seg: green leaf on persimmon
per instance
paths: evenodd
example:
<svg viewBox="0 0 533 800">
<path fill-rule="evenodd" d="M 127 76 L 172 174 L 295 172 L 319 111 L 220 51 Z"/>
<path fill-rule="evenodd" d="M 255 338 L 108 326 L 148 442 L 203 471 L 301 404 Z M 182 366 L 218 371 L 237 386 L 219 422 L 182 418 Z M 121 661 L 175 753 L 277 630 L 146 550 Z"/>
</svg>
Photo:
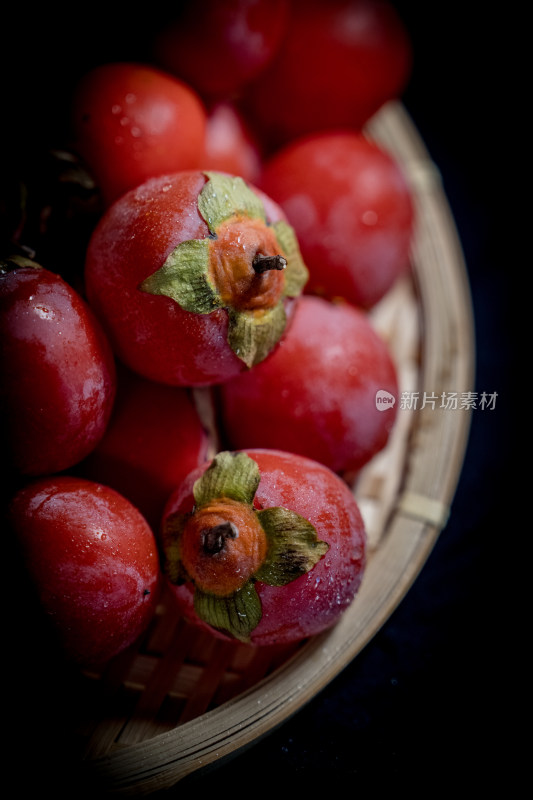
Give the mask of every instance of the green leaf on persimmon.
<svg viewBox="0 0 533 800">
<path fill-rule="evenodd" d="M 273 224 L 273 228 L 278 242 L 287 261 L 287 265 L 285 271 L 285 286 L 284 295 L 288 297 L 296 297 L 300 295 L 309 277 L 309 272 L 302 258 L 297 238 L 293 228 L 286 222 L 281 220 Z"/>
<path fill-rule="evenodd" d="M 295 512 L 282 507 L 273 507 L 258 511 L 258 519 L 267 535 L 268 547 L 266 559 L 254 575 L 254 579 L 273 586 L 283 586 L 310 571 L 329 550 L 329 544 L 318 539 L 316 530 L 310 522 Z"/>
<path fill-rule="evenodd" d="M 194 595 L 194 608 L 199 618 L 214 628 L 230 635 L 240 641 L 246 643 L 250 641 L 250 635 L 262 618 L 262 608 L 259 596 L 252 581 L 248 581 L 243 587 L 233 594 L 226 597 L 221 597 L 205 593 L 196 588 Z"/>
<path fill-rule="evenodd" d="M 171 252 L 162 266 L 154 273 L 145 279 L 139 288 L 143 291 L 157 295 L 163 295 L 172 299 L 185 310 L 201 314 L 209 313 L 221 305 L 218 295 L 210 283 L 208 275 L 209 257 L 209 238 L 201 240 L 188 240 L 181 243 Z"/>
<path fill-rule="evenodd" d="M 228 341 L 234 353 L 250 368 L 265 359 L 281 338 L 285 329 L 287 320 L 284 306 L 281 301 L 274 308 L 258 311 L 241 311 L 229 310 L 229 316 L 230 320 L 228 332 Z"/>
<path fill-rule="evenodd" d="M 208 180 L 200 193 L 198 200 L 198 206 L 200 213 L 207 224 L 211 233 L 214 234 L 223 222 L 240 214 L 266 222 L 266 216 L 262 201 L 248 186 L 242 178 L 214 172 L 204 172 Z"/>
<path fill-rule="evenodd" d="M 193 489 L 194 497 L 197 509 L 213 500 L 224 497 L 250 505 L 252 504 L 260 479 L 259 467 L 256 462 L 244 453 L 234 453 L 226 451 L 217 454 L 205 472 L 195 483 Z"/>
</svg>

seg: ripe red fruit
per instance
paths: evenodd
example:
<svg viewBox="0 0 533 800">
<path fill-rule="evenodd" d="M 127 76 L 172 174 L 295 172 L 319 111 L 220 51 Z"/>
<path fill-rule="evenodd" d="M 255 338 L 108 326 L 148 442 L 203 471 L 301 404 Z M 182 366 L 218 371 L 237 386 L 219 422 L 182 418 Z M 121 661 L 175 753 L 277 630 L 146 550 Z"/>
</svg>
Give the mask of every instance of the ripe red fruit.
<svg viewBox="0 0 533 800">
<path fill-rule="evenodd" d="M 356 501 L 345 483 L 324 466 L 292 453 L 270 450 L 249 450 L 239 453 L 222 452 L 187 477 L 169 499 L 163 519 L 162 540 L 166 575 L 179 607 L 193 623 L 218 636 L 234 638 L 258 645 L 278 644 L 295 641 L 319 633 L 336 623 L 355 596 L 363 576 L 366 554 L 366 537 L 363 523 Z"/>
<path fill-rule="evenodd" d="M 190 393 L 182 387 L 173 387 L 148 381 L 124 369 L 119 369 L 117 394 L 111 418 L 102 440 L 79 467 L 84 477 L 111 487 L 120 492 L 141 511 L 154 530 L 158 530 L 165 503 L 177 484 L 192 470 L 207 459 L 209 440 Z"/>
<path fill-rule="evenodd" d="M 233 104 L 226 102 L 219 102 L 209 112 L 207 121 L 204 165 L 206 169 L 237 175 L 253 183 L 258 179 L 261 169 L 261 158 L 258 145 L 247 126 L 243 117 Z"/>
<path fill-rule="evenodd" d="M 333 304 L 318 297 L 306 296 L 301 299 L 284 342 L 270 358 L 245 375 L 238 376 L 220 387 L 221 418 L 230 448 L 256 447 L 285 449 L 314 459 L 336 472 L 356 472 L 386 445 L 396 416 L 398 391 L 396 370 L 386 343 L 379 337 L 365 313 L 347 304 Z M 382 405 L 380 396 L 391 401 Z"/>
<path fill-rule="evenodd" d="M 283 44 L 269 65 L 247 89 L 243 101 L 248 117 L 253 121 L 257 133 L 268 146 L 277 147 L 297 137 L 322 130 L 346 127 L 360 129 L 384 103 L 401 95 L 407 83 L 411 70 L 412 54 L 409 36 L 393 5 L 382 0 L 292 0 L 291 11 Z"/>
<path fill-rule="evenodd" d="M 160 586 L 159 558 L 153 533 L 141 514 L 122 496 L 110 488 L 70 476 L 40 478 L 17 492 L 9 506 L 9 524 L 19 546 L 23 564 L 39 603 L 62 650 L 69 659 L 83 666 L 103 664 L 134 642 L 147 626 L 155 610 Z"/>
<path fill-rule="evenodd" d="M 288 4 L 286 0 L 205 0 L 200 4 L 191 0 L 180 3 L 176 15 L 159 34 L 155 46 L 155 57 L 164 68 L 187 82 L 204 96 L 226 99 L 233 95 L 254 78 L 265 68 L 280 45 L 286 27 Z"/>
<path fill-rule="evenodd" d="M 411 189 L 398 162 L 380 146 L 353 132 L 331 132 L 299 139 L 279 151 L 264 165 L 259 184 L 283 209 L 299 240 L 303 257 L 309 270 L 306 292 L 333 297 L 342 297 L 354 304 L 367 308 L 376 304 L 392 286 L 399 276 L 407 272 L 414 224 L 414 209 Z"/>
<path fill-rule="evenodd" d="M 115 394 L 115 366 L 110 347 L 93 313 L 81 297 L 59 276 L 29 261 L 16 258 L 2 263 L 0 275 L 0 334 L 2 341 L 0 357 L 0 401 L 2 437 L 9 465 L 20 473 L 33 476 L 62 471 L 81 461 L 96 445 L 103 435 L 111 413 Z"/>
<path fill-rule="evenodd" d="M 76 146 L 92 172 L 107 205 L 128 190 L 139 185 L 149 178 L 175 171 L 200 167 L 203 159 L 206 122 L 206 111 L 200 99 L 190 87 L 176 78 L 148 65 L 129 63 L 107 63 L 94 68 L 81 79 L 75 91 L 72 104 L 73 124 Z"/>
<path fill-rule="evenodd" d="M 174 385 L 207 385 L 223 381 L 264 359 L 283 336 L 295 300 L 308 276 L 295 238 L 280 208 L 271 200 L 247 185 L 241 178 L 209 172 L 189 171 L 154 179 L 121 197 L 105 214 L 91 237 L 86 258 L 86 289 L 89 302 L 104 325 L 116 354 L 128 367 L 148 379 Z"/>
</svg>

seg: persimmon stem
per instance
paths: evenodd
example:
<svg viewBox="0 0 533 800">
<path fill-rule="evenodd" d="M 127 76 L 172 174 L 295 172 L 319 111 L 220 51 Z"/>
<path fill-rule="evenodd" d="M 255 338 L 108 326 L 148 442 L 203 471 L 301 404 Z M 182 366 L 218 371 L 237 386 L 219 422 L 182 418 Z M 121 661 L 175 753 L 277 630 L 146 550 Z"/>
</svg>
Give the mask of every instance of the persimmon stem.
<svg viewBox="0 0 533 800">
<path fill-rule="evenodd" d="M 203 550 L 208 555 L 214 555 L 222 551 L 228 538 L 236 539 L 239 534 L 237 527 L 232 522 L 228 521 L 220 524 L 211 528 L 208 528 L 203 531 Z"/>
<path fill-rule="evenodd" d="M 286 268 L 287 262 L 285 258 L 279 254 L 270 256 L 257 253 L 251 263 L 256 274 L 261 274 L 267 271 L 274 270 L 282 270 Z"/>
</svg>

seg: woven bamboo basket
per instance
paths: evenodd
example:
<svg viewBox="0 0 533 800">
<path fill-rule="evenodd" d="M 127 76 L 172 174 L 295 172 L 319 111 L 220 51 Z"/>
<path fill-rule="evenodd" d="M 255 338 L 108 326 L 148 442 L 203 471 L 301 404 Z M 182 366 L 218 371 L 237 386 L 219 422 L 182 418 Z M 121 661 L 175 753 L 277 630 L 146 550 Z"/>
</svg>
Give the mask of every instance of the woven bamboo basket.
<svg viewBox="0 0 533 800">
<path fill-rule="evenodd" d="M 418 221 L 412 249 L 412 270 L 371 313 L 376 326 L 388 342 L 397 365 L 401 392 L 412 398 L 419 392 L 418 407 L 400 406 L 396 426 L 387 448 L 375 457 L 352 484 L 366 524 L 369 542 L 369 561 L 359 594 L 337 625 L 326 633 L 292 646 L 260 648 L 216 640 L 190 627 L 163 598 L 153 623 L 141 642 L 114 660 L 103 673 L 84 673 L 80 695 L 68 701 L 79 704 L 77 731 L 81 760 L 109 792 L 122 796 L 142 796 L 171 787 L 187 775 L 237 753 L 285 721 L 312 698 L 360 652 L 395 609 L 419 573 L 446 521 L 462 465 L 470 422 L 469 408 L 441 408 L 441 395 L 472 391 L 474 354 L 473 327 L 469 288 L 460 244 L 437 170 L 403 104 L 394 102 L 383 108 L 370 122 L 367 133 L 397 157 L 413 187 Z M 197 396 L 202 413 L 209 414 L 209 395 L 201 391 Z"/>
</svg>

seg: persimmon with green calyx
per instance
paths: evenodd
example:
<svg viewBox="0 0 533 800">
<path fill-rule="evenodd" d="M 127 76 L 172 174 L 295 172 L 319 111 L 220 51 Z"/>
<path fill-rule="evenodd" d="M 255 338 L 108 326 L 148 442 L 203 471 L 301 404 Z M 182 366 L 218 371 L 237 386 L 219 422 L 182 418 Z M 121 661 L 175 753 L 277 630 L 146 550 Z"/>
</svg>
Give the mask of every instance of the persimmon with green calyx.
<svg viewBox="0 0 533 800">
<path fill-rule="evenodd" d="M 128 367 L 146 378 L 172 385 L 205 386 L 220 383 L 264 360 L 281 340 L 309 274 L 300 254 L 299 244 L 280 207 L 266 195 L 237 176 L 192 170 L 156 178 L 123 195 L 103 216 L 90 239 L 86 261 L 86 291 L 89 302 L 105 328 L 116 355 Z"/>
<path fill-rule="evenodd" d="M 292 642 L 319 633 L 334 624 L 352 601 L 360 585 L 366 559 L 366 534 L 357 503 L 347 485 L 327 467 L 295 454 L 276 450 L 223 451 L 191 473 L 170 496 L 163 514 L 161 533 L 164 572 L 179 607 L 187 619 L 216 636 L 259 645 Z"/>
</svg>

